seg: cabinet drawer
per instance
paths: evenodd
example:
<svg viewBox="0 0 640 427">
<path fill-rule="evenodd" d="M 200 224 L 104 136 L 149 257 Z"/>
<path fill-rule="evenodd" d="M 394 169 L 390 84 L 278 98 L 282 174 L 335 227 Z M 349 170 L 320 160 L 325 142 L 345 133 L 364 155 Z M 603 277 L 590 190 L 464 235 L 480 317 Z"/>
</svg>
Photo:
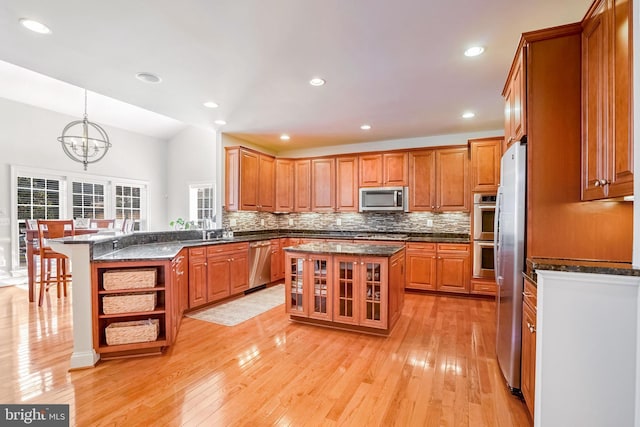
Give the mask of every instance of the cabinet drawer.
<svg viewBox="0 0 640 427">
<path fill-rule="evenodd" d="M 477 281 L 471 280 L 471 288 L 470 293 L 480 295 L 496 295 L 496 282 L 481 281 Z"/>
<path fill-rule="evenodd" d="M 223 244 L 207 246 L 207 256 L 210 256 L 225 252 L 228 252 L 244 250 L 248 250 L 248 242 L 243 242 L 241 243 Z"/>
<path fill-rule="evenodd" d="M 206 247 L 199 247 L 195 248 L 190 248 L 189 251 L 189 256 L 192 257 L 204 257 L 206 254 Z"/>
<path fill-rule="evenodd" d="M 443 243 L 439 243 L 438 242 L 437 247 L 438 252 L 468 252 L 469 250 L 469 244 L 459 244 Z"/>
<path fill-rule="evenodd" d="M 529 279 L 525 278 L 524 282 L 524 286 L 523 299 L 524 303 L 528 305 L 535 311 L 537 310 L 537 286 L 530 281 Z"/>
<path fill-rule="evenodd" d="M 406 247 L 408 251 L 414 250 L 427 251 L 436 251 L 436 243 L 425 243 L 407 242 Z"/>
</svg>

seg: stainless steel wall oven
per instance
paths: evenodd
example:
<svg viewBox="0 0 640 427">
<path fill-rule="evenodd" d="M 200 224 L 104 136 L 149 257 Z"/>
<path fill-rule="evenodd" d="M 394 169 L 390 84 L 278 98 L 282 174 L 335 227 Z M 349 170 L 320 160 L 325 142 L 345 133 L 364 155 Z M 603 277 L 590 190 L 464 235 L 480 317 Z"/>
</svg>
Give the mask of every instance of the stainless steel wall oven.
<svg viewBox="0 0 640 427">
<path fill-rule="evenodd" d="M 494 230 L 496 206 L 496 194 L 479 194 L 474 194 L 473 227 L 473 278 L 495 278 L 494 265 Z"/>
</svg>

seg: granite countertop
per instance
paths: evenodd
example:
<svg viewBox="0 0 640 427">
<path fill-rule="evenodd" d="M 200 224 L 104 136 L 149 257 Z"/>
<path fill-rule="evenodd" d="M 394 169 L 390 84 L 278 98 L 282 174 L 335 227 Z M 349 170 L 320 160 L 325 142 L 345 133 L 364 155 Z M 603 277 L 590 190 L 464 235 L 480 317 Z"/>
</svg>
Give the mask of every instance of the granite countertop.
<svg viewBox="0 0 640 427">
<path fill-rule="evenodd" d="M 633 268 L 631 263 L 597 260 L 561 259 L 563 258 L 532 258 L 527 260 L 526 271 L 525 275 L 535 282 L 537 281 L 537 276 L 536 271 L 541 270 L 572 272 L 579 272 L 597 274 L 622 275 L 627 276 L 640 276 L 640 269 Z"/>
<path fill-rule="evenodd" d="M 364 245 L 353 243 L 308 243 L 284 248 L 286 252 L 342 255 L 377 256 L 389 257 L 403 249 L 403 245 L 380 245 L 370 244 Z"/>
</svg>

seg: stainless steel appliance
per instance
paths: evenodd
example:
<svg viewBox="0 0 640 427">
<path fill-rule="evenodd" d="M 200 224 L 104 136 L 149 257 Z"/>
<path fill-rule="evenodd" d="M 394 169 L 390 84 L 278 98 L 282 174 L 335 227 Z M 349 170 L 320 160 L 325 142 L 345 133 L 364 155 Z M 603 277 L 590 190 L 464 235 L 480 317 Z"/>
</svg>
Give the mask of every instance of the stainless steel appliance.
<svg viewBox="0 0 640 427">
<path fill-rule="evenodd" d="M 496 210 L 496 194 L 482 194 L 478 193 L 474 195 L 474 201 L 473 222 L 474 240 L 494 240 L 495 208 Z"/>
<path fill-rule="evenodd" d="M 261 285 L 265 285 L 271 281 L 271 255 L 270 240 L 264 240 L 250 243 L 249 248 L 249 289 L 254 288 Z"/>
<path fill-rule="evenodd" d="M 496 303 L 497 315 L 497 327 L 496 350 L 498 362 L 509 387 L 514 392 L 520 389 L 521 355 L 521 324 L 523 281 L 522 273 L 525 265 L 525 235 L 526 145 L 516 141 L 503 155 L 501 161 L 501 178 L 497 196 L 495 230 L 495 271 L 497 287 Z"/>
<path fill-rule="evenodd" d="M 359 207 L 359 212 L 372 211 L 385 211 L 408 212 L 408 187 L 371 187 L 367 188 L 360 188 Z"/>
<path fill-rule="evenodd" d="M 493 279 L 495 276 L 494 261 L 495 253 L 494 249 L 495 245 L 493 241 L 473 241 L 473 278 L 489 278 Z"/>
</svg>

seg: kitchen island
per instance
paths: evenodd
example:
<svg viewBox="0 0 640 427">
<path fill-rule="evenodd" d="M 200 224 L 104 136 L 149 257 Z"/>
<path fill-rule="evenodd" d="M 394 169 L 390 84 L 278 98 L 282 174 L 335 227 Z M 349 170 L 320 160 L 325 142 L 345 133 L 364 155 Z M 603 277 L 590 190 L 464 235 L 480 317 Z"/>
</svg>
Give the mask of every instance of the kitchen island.
<svg viewBox="0 0 640 427">
<path fill-rule="evenodd" d="M 388 335 L 400 316 L 404 299 L 405 267 L 405 251 L 402 245 L 376 245 L 349 243 L 309 243 L 285 248 L 285 306 L 291 320 L 323 326 L 375 334 Z"/>
</svg>

